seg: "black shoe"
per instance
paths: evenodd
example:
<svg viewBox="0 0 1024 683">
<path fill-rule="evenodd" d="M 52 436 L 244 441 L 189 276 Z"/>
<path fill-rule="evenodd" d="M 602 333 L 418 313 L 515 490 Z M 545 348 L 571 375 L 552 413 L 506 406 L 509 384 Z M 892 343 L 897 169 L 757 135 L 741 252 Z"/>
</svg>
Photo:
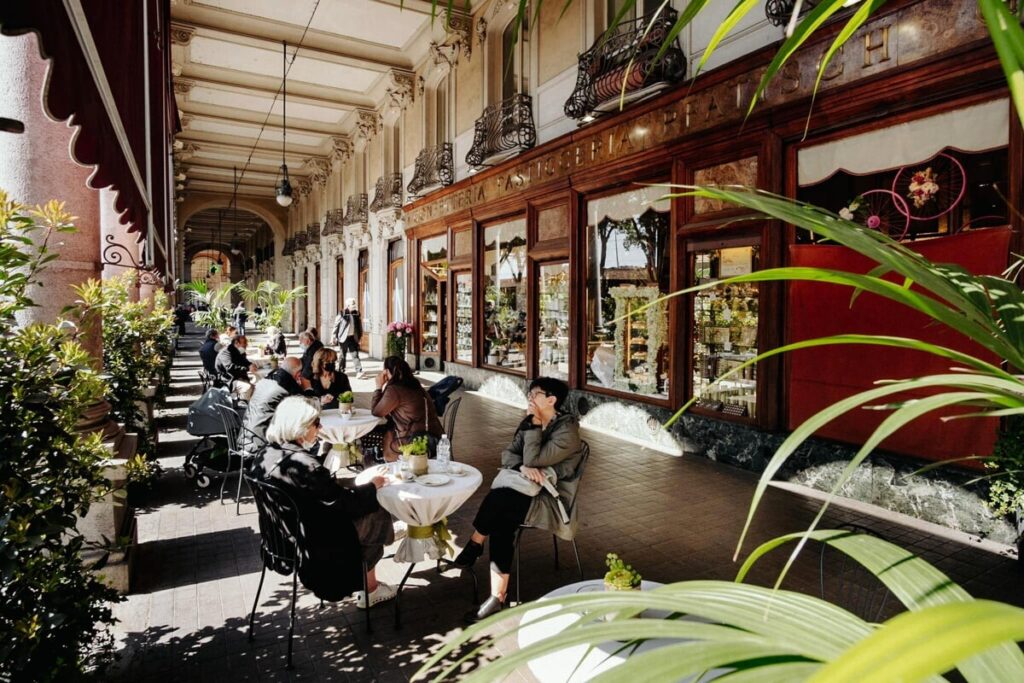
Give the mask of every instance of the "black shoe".
<svg viewBox="0 0 1024 683">
<path fill-rule="evenodd" d="M 467 623 L 475 623 L 484 619 L 498 612 L 503 608 L 504 604 L 497 596 L 491 595 L 477 609 L 469 611 L 464 618 Z"/>
<path fill-rule="evenodd" d="M 482 554 L 484 549 L 482 544 L 477 543 L 471 540 L 453 561 L 452 564 L 456 567 L 463 569 L 468 569 L 472 567 L 475 562 Z"/>
</svg>

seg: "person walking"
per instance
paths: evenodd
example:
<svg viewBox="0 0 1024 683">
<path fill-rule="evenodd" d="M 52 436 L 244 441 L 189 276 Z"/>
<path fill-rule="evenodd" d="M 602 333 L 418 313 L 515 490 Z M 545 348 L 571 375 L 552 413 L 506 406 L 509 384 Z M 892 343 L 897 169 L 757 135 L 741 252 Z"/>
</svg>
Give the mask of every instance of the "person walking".
<svg viewBox="0 0 1024 683">
<path fill-rule="evenodd" d="M 233 310 L 232 315 L 233 322 L 238 331 L 238 335 L 245 336 L 246 334 L 246 330 L 245 326 L 247 321 L 248 315 L 243 303 L 239 302 L 235 309 Z"/>
<path fill-rule="evenodd" d="M 355 298 L 347 298 L 345 309 L 338 314 L 335 320 L 333 334 L 333 343 L 340 348 L 339 365 L 340 372 L 344 373 L 348 354 L 350 351 L 354 356 L 354 365 L 358 380 L 365 377 L 361 366 L 359 343 L 363 332 L 360 314 L 358 310 Z"/>
</svg>

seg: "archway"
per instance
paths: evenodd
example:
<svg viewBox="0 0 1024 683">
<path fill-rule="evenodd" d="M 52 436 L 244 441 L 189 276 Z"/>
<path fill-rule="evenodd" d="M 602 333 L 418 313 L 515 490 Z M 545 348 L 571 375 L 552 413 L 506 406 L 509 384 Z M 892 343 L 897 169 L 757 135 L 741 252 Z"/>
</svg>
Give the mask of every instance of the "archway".
<svg viewBox="0 0 1024 683">
<path fill-rule="evenodd" d="M 222 250 L 211 248 L 197 250 L 188 260 L 188 281 L 195 281 L 205 280 L 210 289 L 215 290 L 231 283 L 234 279 L 231 259 Z"/>
</svg>

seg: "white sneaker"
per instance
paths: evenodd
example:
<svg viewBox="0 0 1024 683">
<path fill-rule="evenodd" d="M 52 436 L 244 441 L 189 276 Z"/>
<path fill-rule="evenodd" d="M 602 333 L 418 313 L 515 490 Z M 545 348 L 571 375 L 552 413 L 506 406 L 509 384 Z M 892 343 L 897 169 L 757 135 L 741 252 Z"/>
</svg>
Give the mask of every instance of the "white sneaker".
<svg viewBox="0 0 1024 683">
<path fill-rule="evenodd" d="M 370 607 L 394 598 L 396 594 L 396 587 L 379 581 L 377 588 L 370 593 Z M 358 591 L 356 594 L 357 607 L 360 609 L 368 609 L 363 591 Z"/>
</svg>

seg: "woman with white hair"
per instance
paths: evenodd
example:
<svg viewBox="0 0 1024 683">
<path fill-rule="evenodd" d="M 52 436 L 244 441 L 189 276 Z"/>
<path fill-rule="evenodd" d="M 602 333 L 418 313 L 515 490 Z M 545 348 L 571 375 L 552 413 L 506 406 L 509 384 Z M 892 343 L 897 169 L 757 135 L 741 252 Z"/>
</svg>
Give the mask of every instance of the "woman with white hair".
<svg viewBox="0 0 1024 683">
<path fill-rule="evenodd" d="M 376 580 L 375 565 L 382 558 L 384 546 L 395 541 L 391 517 L 377 502 L 376 490 L 387 483 L 384 477 L 374 477 L 371 483 L 351 488 L 338 484 L 324 466 L 307 451 L 317 442 L 320 423 L 320 408 L 315 400 L 299 396 L 291 396 L 281 401 L 266 432 L 268 446 L 253 468 L 253 476 L 286 491 L 295 502 L 304 528 L 305 543 L 300 549 L 303 558 L 299 568 L 299 580 L 318 597 L 325 600 L 336 601 L 358 591 L 358 606 L 363 609 L 394 597 L 395 587 Z M 369 606 L 360 589 L 363 583 L 361 558 L 369 568 L 366 577 L 369 592 Z"/>
<path fill-rule="evenodd" d="M 265 330 L 268 336 L 268 340 L 263 349 L 266 354 L 271 355 L 275 355 L 282 357 L 287 356 L 287 350 L 286 341 L 284 335 L 278 327 L 270 326 Z"/>
<path fill-rule="evenodd" d="M 359 353 L 359 342 L 363 332 L 360 315 L 357 306 L 356 298 L 347 298 L 345 309 L 337 314 L 335 319 L 333 333 L 333 342 L 340 348 L 339 361 L 340 371 L 344 374 L 348 352 L 354 354 L 354 366 L 359 379 L 364 378 Z"/>
</svg>

